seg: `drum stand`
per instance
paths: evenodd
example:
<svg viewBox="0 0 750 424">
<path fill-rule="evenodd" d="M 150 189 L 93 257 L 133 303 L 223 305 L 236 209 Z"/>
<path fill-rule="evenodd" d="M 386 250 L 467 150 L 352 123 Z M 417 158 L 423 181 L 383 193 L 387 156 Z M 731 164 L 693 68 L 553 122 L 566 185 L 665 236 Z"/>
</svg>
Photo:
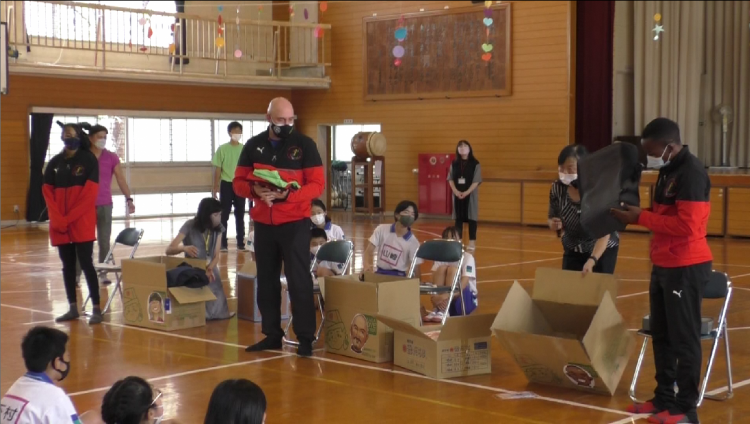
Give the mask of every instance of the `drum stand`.
<svg viewBox="0 0 750 424">
<path fill-rule="evenodd" d="M 376 213 L 383 213 L 385 210 L 385 158 L 381 156 L 376 156 L 372 157 L 364 158 L 353 157 L 351 162 L 352 188 L 352 212 L 356 214 L 360 213 L 372 215 Z M 359 180 L 358 174 L 363 176 L 362 181 Z M 358 197 L 358 190 L 362 193 Z M 362 202 L 358 201 L 361 196 Z"/>
</svg>

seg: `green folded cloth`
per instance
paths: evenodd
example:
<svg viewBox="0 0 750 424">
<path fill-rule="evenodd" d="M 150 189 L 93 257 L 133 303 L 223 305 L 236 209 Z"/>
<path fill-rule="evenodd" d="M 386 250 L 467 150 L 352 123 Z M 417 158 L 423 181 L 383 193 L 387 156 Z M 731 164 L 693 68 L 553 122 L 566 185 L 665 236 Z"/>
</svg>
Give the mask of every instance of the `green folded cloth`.
<svg viewBox="0 0 750 424">
<path fill-rule="evenodd" d="M 282 179 L 278 171 L 274 171 L 262 169 L 256 169 L 253 171 L 253 175 L 277 187 L 285 189 L 290 185 L 296 189 L 299 189 L 300 187 L 299 183 L 295 181 L 288 182 Z"/>
</svg>

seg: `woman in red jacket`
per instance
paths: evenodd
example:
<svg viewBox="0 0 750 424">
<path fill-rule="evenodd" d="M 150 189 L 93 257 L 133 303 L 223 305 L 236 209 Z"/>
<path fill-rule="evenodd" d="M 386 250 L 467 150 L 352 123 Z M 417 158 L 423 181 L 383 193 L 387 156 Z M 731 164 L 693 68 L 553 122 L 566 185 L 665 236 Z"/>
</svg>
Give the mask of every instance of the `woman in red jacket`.
<svg viewBox="0 0 750 424">
<path fill-rule="evenodd" d="M 62 137 L 65 147 L 63 151 L 51 159 L 45 170 L 43 190 L 50 220 L 50 240 L 52 245 L 57 247 L 63 266 L 63 278 L 70 309 L 67 313 L 57 318 L 57 322 L 74 320 L 79 317 L 76 294 L 76 258 L 80 264 L 87 281 L 93 307 L 93 314 L 89 320 L 89 324 L 97 324 L 102 322 L 98 281 L 92 258 L 96 224 L 96 209 L 95 204 L 98 193 L 99 172 L 97 158 L 89 151 L 90 140 L 83 130 L 91 127 L 87 124 L 64 124 L 57 122 L 63 129 Z"/>
</svg>

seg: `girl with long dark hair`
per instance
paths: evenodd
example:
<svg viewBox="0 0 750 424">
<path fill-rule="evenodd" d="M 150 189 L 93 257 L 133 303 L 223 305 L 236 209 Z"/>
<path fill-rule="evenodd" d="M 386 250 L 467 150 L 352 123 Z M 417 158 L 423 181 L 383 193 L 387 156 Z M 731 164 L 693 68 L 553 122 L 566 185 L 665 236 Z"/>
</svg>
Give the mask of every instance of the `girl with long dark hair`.
<svg viewBox="0 0 750 424">
<path fill-rule="evenodd" d="M 246 379 L 235 379 L 222 382 L 215 388 L 210 399 L 207 412 L 203 424 L 265 424 L 267 403 L 265 395 L 261 388 L 251 381 Z"/>
<path fill-rule="evenodd" d="M 68 312 L 56 319 L 57 322 L 71 321 L 79 318 L 76 293 L 76 262 L 79 262 L 85 276 L 93 306 L 93 313 L 89 320 L 89 324 L 97 324 L 102 322 L 98 280 L 92 258 L 96 224 L 96 210 L 95 205 L 98 193 L 99 171 L 98 161 L 90 149 L 90 141 L 84 130 L 91 128 L 88 123 L 72 124 L 64 124 L 58 121 L 63 130 L 62 139 L 65 146 L 62 152 L 53 157 L 47 165 L 44 174 L 43 194 L 46 202 L 50 220 L 49 231 L 51 244 L 57 248 L 63 267 L 63 279 L 70 308 Z"/>
<path fill-rule="evenodd" d="M 102 402 L 101 411 L 101 417 L 105 424 L 143 424 L 160 423 L 164 416 L 164 410 L 161 399 L 162 395 L 161 391 L 155 388 L 142 378 L 135 376 L 130 376 L 118 381 L 107 391 Z"/>
<path fill-rule="evenodd" d="M 464 222 L 469 224 L 469 240 L 468 250 L 474 250 L 477 236 L 478 204 L 478 186 L 482 183 L 481 168 L 478 160 L 474 157 L 473 150 L 468 141 L 460 140 L 456 148 L 456 156 L 451 166 L 448 178 L 449 184 L 454 195 L 453 210 L 453 216 L 459 237 L 462 237 Z"/>
<path fill-rule="evenodd" d="M 209 287 L 216 298 L 216 300 L 206 302 L 206 320 L 228 319 L 234 315 L 229 312 L 226 296 L 224 292 L 218 267 L 221 249 L 221 237 L 225 227 L 221 224 L 222 208 L 220 201 L 209 197 L 201 200 L 195 217 L 185 222 L 179 231 L 179 233 L 166 249 L 166 255 L 173 255 L 184 254 L 187 258 L 205 259 L 208 263 L 206 270 L 207 275 L 210 282 Z"/>
</svg>

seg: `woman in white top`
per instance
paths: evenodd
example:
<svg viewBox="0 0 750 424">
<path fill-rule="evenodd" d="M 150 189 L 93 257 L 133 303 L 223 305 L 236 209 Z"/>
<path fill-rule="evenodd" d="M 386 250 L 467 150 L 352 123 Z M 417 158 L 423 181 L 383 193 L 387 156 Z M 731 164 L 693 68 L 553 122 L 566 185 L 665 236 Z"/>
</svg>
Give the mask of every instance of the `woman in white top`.
<svg viewBox="0 0 750 424">
<path fill-rule="evenodd" d="M 330 218 L 327 215 L 327 210 L 324 202 L 319 199 L 314 199 L 311 203 L 311 220 L 314 228 L 319 228 L 325 230 L 329 241 L 345 240 L 345 236 L 341 227 L 332 223 Z"/>
<path fill-rule="evenodd" d="M 464 306 L 467 315 L 474 311 L 478 305 L 476 278 L 476 266 L 474 256 L 465 251 L 459 284 L 460 283 Z M 459 297 L 455 296 L 450 306 L 448 304 L 449 294 L 434 295 L 431 299 L 435 309 L 422 319 L 426 322 L 441 322 L 446 312 L 451 316 L 463 315 Z M 456 274 L 458 263 L 456 262 L 451 263 L 435 262 L 432 269 L 433 275 L 433 283 L 437 286 L 443 286 L 451 284 Z M 442 238 L 446 240 L 461 241 L 456 227 L 447 227 L 442 234 Z"/>
</svg>

